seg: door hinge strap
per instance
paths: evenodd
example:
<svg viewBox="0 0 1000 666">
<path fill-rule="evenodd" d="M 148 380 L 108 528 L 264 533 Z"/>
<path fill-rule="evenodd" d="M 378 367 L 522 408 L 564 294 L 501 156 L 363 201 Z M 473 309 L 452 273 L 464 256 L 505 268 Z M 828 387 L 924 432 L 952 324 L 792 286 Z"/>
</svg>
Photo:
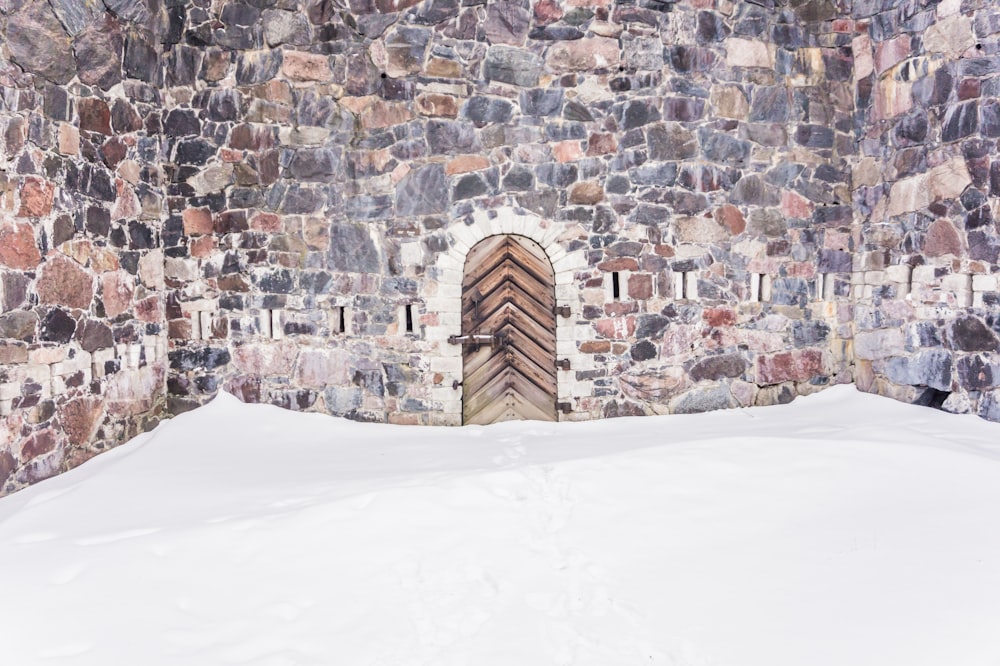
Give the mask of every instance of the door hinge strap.
<svg viewBox="0 0 1000 666">
<path fill-rule="evenodd" d="M 448 341 L 450 344 L 463 345 L 480 345 L 487 344 L 494 346 L 505 344 L 507 336 L 506 332 L 501 332 L 492 334 L 482 334 L 478 333 L 474 334 L 456 335 L 449 336 Z"/>
</svg>

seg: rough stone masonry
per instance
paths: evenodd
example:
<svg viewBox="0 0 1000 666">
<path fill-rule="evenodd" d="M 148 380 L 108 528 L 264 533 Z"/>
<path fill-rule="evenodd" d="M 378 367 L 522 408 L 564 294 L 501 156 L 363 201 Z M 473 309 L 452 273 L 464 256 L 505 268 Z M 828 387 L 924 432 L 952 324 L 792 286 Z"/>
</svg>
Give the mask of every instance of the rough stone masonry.
<svg viewBox="0 0 1000 666">
<path fill-rule="evenodd" d="M 252 0 L 0 0 L 0 495 L 53 475 L 225 390 L 251 401 L 366 420 L 413 424 L 458 424 L 461 420 L 461 353 L 446 338 L 460 332 L 461 279 L 465 255 L 478 240 L 502 232 L 529 236 L 544 248 L 555 269 L 557 301 L 570 315 L 558 318 L 559 399 L 572 407 L 565 420 L 685 412 L 784 402 L 834 383 L 1000 421 L 1000 8 L 989 0 Z"/>
</svg>

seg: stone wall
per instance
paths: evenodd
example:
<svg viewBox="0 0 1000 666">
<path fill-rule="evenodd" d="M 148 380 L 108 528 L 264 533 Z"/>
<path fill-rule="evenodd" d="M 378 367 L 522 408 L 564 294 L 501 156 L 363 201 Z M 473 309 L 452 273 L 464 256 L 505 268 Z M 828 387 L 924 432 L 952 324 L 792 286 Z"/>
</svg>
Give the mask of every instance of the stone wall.
<svg viewBox="0 0 1000 666">
<path fill-rule="evenodd" d="M 1000 12 L 986 0 L 591 1 L 573 0 L 166 0 L 0 0 L 0 292 L 0 493 L 71 466 L 172 414 L 201 405 L 222 389 L 250 400 L 374 421 L 452 425 L 461 422 L 461 351 L 446 340 L 460 331 L 461 280 L 466 254 L 477 241 L 494 234 L 518 233 L 538 241 L 554 265 L 556 300 L 569 311 L 557 324 L 558 394 L 570 420 L 778 403 L 837 382 L 1000 420 L 997 387 L 1000 136 Z"/>
<path fill-rule="evenodd" d="M 163 255 L 159 247 L 164 188 L 157 164 L 161 148 L 158 79 L 147 61 L 154 61 L 169 20 L 145 5 L 3 0 L 0 9 L 0 113 L 0 413 L 0 495 L 76 465 L 100 451 L 122 442 L 155 423 L 164 407 L 166 338 L 163 325 Z"/>
<path fill-rule="evenodd" d="M 199 404 L 223 387 L 245 398 L 366 419 L 416 423 L 456 423 L 460 418 L 461 355 L 445 338 L 460 331 L 457 291 L 464 257 L 473 239 L 508 229 L 546 239 L 551 257 L 566 258 L 557 296 L 573 315 L 560 325 L 560 355 L 572 363 L 560 376 L 560 398 L 571 403 L 573 419 L 779 402 L 834 381 L 848 381 L 852 228 L 848 166 L 854 152 L 851 42 L 855 26 L 836 3 L 805 3 L 792 10 L 733 2 L 639 3 L 524 1 L 477 3 L 437 0 L 388 3 L 228 4 L 214 12 L 188 7 L 184 39 L 166 54 L 178 66 L 164 88 L 172 180 L 164 233 L 171 346 L 169 392 L 175 410 Z M 416 325 L 403 330 L 407 305 Z"/>
<path fill-rule="evenodd" d="M 864 390 L 1000 420 L 1000 308 L 997 259 L 1000 254 L 1000 100 L 1000 8 L 987 0 L 944 0 L 940 2 L 854 2 L 853 15 L 861 29 L 854 41 L 858 125 L 862 133 L 861 156 L 854 170 L 854 199 L 861 235 L 855 266 L 857 384 Z"/>
</svg>

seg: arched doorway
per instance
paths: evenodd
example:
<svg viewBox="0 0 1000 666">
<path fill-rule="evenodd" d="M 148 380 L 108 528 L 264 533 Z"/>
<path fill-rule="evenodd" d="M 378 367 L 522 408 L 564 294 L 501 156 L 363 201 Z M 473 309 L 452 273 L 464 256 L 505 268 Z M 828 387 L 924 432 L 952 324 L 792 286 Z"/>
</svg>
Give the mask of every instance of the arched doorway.
<svg viewBox="0 0 1000 666">
<path fill-rule="evenodd" d="M 554 273 L 546 253 L 538 243 L 524 236 L 509 234 L 488 237 L 475 244 L 466 257 L 462 289 L 462 334 L 451 341 L 463 344 L 463 423 L 482 424 L 521 419 L 555 421 L 557 396 Z"/>
</svg>

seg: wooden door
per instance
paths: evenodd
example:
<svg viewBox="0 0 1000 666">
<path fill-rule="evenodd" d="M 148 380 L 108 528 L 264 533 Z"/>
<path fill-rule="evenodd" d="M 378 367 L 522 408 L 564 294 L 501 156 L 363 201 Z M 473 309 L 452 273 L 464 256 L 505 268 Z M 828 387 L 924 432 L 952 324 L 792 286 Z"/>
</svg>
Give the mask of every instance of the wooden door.
<svg viewBox="0 0 1000 666">
<path fill-rule="evenodd" d="M 471 249 L 466 260 L 462 301 L 463 351 L 463 421 L 467 424 L 487 424 L 501 421 L 526 419 L 556 421 L 556 363 L 554 274 L 544 250 L 533 240 L 518 235 L 502 235 L 486 238 Z"/>
</svg>

